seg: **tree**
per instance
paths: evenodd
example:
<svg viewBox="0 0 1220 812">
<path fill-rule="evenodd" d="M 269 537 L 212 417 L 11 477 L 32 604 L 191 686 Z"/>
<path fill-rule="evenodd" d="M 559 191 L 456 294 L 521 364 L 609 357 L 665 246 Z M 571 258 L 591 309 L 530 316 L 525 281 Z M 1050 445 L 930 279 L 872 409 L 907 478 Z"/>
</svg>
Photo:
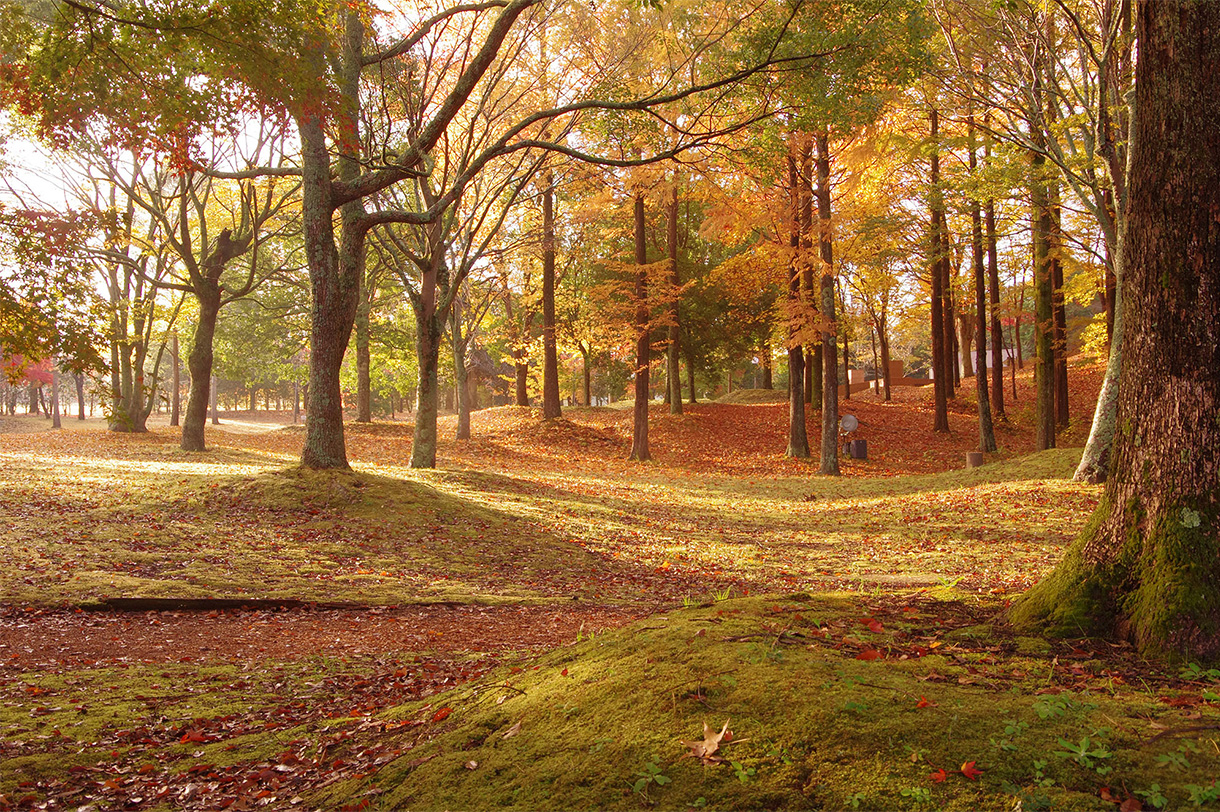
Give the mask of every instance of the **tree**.
<svg viewBox="0 0 1220 812">
<path fill-rule="evenodd" d="M 1018 625 L 1037 625 L 1065 633 L 1108 633 L 1130 638 L 1144 655 L 1220 660 L 1220 447 L 1220 343 L 1220 231 L 1220 165 L 1213 159 L 1220 149 L 1220 53 L 1213 33 L 1220 29 L 1220 4 L 1205 2 L 1139 3 L 1135 31 L 1139 42 L 1126 228 L 1121 248 L 1124 265 L 1122 364 L 1118 404 L 1118 430 L 1102 505 L 1054 571 L 1016 604 L 1009 615 Z"/>
</svg>

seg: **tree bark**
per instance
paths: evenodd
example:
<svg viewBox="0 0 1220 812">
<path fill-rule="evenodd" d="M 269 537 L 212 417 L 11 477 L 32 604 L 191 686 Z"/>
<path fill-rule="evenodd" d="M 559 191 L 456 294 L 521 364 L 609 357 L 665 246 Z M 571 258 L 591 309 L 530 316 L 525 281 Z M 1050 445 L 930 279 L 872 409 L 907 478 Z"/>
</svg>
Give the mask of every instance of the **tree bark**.
<svg viewBox="0 0 1220 812">
<path fill-rule="evenodd" d="M 649 311 L 647 300 L 647 263 L 645 217 L 645 202 L 642 192 L 637 192 L 633 203 L 636 272 L 635 279 L 637 348 L 634 390 L 633 437 L 630 460 L 645 461 L 651 459 L 648 434 L 649 377 L 651 358 Z"/>
<path fill-rule="evenodd" d="M 450 318 L 451 332 L 450 341 L 452 352 L 455 384 L 454 391 L 457 419 L 456 440 L 469 440 L 471 436 L 471 411 L 469 381 L 466 366 L 466 350 L 468 339 L 463 333 L 460 299 L 455 299 L 451 307 Z"/>
<path fill-rule="evenodd" d="M 667 361 L 667 373 L 666 380 L 670 414 L 682 414 L 682 406 L 680 368 L 680 300 L 681 277 L 678 264 L 678 201 L 677 178 L 675 174 L 673 189 L 667 207 L 667 245 L 670 270 L 671 299 L 670 308 L 670 324 L 668 330 Z"/>
<path fill-rule="evenodd" d="M 181 402 L 180 383 L 180 370 L 181 366 L 180 362 L 179 341 L 176 327 L 171 338 L 172 372 L 172 386 L 170 427 L 178 427 L 180 423 Z"/>
<path fill-rule="evenodd" d="M 78 420 L 83 422 L 86 418 L 85 403 L 84 373 L 77 373 L 73 376 L 75 381 L 78 406 Z M 13 410 L 10 409 L 10 415 Z"/>
<path fill-rule="evenodd" d="M 991 351 L 991 402 L 994 419 L 1001 421 L 1007 421 L 1004 409 L 1003 362 L 1003 331 L 999 312 L 1001 296 L 998 262 L 995 207 L 994 200 L 989 199 L 985 206 L 985 227 L 989 284 Z"/>
<path fill-rule="evenodd" d="M 1138 57 L 1127 222 L 1120 240 L 1123 298 L 1122 368 L 1113 461 L 1101 506 L 1051 575 L 1029 592 L 1009 614 L 1015 624 L 1071 634 L 1112 634 L 1132 640 L 1142 655 L 1213 662 L 1220 658 L 1220 430 L 1217 420 L 1220 388 L 1220 232 L 1220 163 L 1220 55 L 1214 33 L 1220 29 L 1220 4 L 1204 2 L 1146 3 L 1137 5 Z"/>
<path fill-rule="evenodd" d="M 196 285 L 195 294 L 199 304 L 199 315 L 194 331 L 192 348 L 187 360 L 191 383 L 186 409 L 182 424 L 181 449 L 185 451 L 205 451 L 205 428 L 209 403 L 213 402 L 212 377 L 214 335 L 220 306 L 220 290 L 216 284 Z"/>
<path fill-rule="evenodd" d="M 805 460 L 810 457 L 806 424 L 804 379 L 806 370 L 801 331 L 796 319 L 790 316 L 789 320 L 788 357 L 789 385 L 789 441 L 785 455 Z M 798 260 L 801 239 L 800 230 L 801 204 L 796 159 L 791 148 L 788 155 L 788 176 L 791 201 L 789 246 L 792 252 L 792 261 L 789 268 L 789 307 L 800 308 L 803 273 Z"/>
<path fill-rule="evenodd" d="M 828 132 L 823 128 L 816 136 L 817 201 L 819 224 L 819 250 L 822 267 L 820 287 L 820 312 L 823 373 L 821 412 L 822 419 L 820 459 L 820 473 L 824 475 L 839 475 L 838 452 L 838 387 L 835 382 L 838 377 L 836 335 L 835 280 L 831 226 L 830 160 Z"/>
<path fill-rule="evenodd" d="M 1051 212 L 1043 173 L 1045 159 L 1036 152 L 1032 160 L 1031 198 L 1033 214 L 1033 244 L 1035 283 L 1035 337 L 1036 359 L 1035 373 L 1036 393 L 1035 420 L 1035 448 L 1040 451 L 1055 447 L 1054 330 L 1053 303 L 1053 272 L 1050 251 Z"/>
<path fill-rule="evenodd" d="M 559 391 L 555 317 L 555 258 L 554 191 L 553 174 L 549 169 L 544 177 L 543 204 L 543 269 L 542 292 L 543 326 L 543 419 L 561 418 L 561 407 Z"/>
<path fill-rule="evenodd" d="M 696 385 L 696 374 L 693 353 L 688 350 L 686 360 L 686 367 L 688 383 L 689 397 L 688 404 L 691 405 L 697 404 Z"/>
<path fill-rule="evenodd" d="M 930 179 L 930 204 L 931 228 L 929 238 L 929 272 L 931 280 L 931 302 L 930 323 L 934 401 L 934 432 L 950 432 L 947 411 L 947 387 L 951 378 L 945 342 L 944 323 L 944 277 L 941 269 L 943 245 L 942 234 L 945 216 L 942 192 L 940 188 L 939 135 L 939 115 L 936 107 L 930 110 L 930 138 L 932 145 Z"/>
<path fill-rule="evenodd" d="M 1066 314 L 1064 298 L 1063 244 L 1059 185 L 1057 181 L 1050 186 L 1051 222 L 1050 256 L 1051 262 L 1054 370 L 1055 420 L 1057 428 L 1066 428 L 1070 419 L 1068 399 Z"/>
<path fill-rule="evenodd" d="M 422 308 L 416 311 L 417 341 L 417 358 L 419 378 L 410 468 L 435 469 L 437 453 L 437 425 L 439 389 L 438 374 L 441 328 L 436 322 L 433 308 Z"/>
<path fill-rule="evenodd" d="M 370 305 L 366 283 L 365 275 L 361 274 L 359 299 L 356 312 L 354 328 L 355 333 L 357 382 L 357 422 L 369 423 L 372 419 L 371 412 L 371 373 L 370 340 Z"/>
<path fill-rule="evenodd" d="M 979 450 L 983 452 L 993 452 L 997 450 L 991 411 L 987 370 L 986 336 L 987 332 L 987 280 L 988 272 L 984 265 L 983 227 L 980 205 L 977 199 L 972 198 L 970 202 L 972 259 L 974 275 L 975 297 L 975 326 L 977 341 L 976 393 L 979 424 Z M 972 114 L 968 119 L 970 141 L 969 156 L 969 168 L 972 175 L 976 174 L 978 169 L 975 144 L 975 126 Z"/>
<path fill-rule="evenodd" d="M 59 388 L 60 375 L 57 367 L 53 367 L 52 372 L 52 392 L 50 408 L 51 409 L 52 427 L 55 429 L 61 429 L 62 427 L 59 401 L 60 399 L 60 386 Z"/>
</svg>

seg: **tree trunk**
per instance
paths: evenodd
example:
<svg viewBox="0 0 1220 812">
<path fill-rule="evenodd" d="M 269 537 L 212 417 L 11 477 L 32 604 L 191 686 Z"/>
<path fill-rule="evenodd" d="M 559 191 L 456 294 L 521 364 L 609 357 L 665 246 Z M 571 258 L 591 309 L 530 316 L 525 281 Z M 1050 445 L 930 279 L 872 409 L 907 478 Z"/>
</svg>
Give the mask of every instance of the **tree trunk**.
<svg viewBox="0 0 1220 812">
<path fill-rule="evenodd" d="M 1220 26 L 1220 3 L 1138 3 L 1137 7 L 1138 58 L 1127 221 L 1119 252 L 1123 263 L 1122 366 L 1114 457 L 1101 506 L 1054 572 L 1026 595 L 1010 614 L 1014 623 L 1073 634 L 1112 633 L 1133 640 L 1142 655 L 1211 662 L 1220 659 L 1220 547 L 1220 427 L 1216 421 L 1220 391 L 1220 224 L 1215 217 L 1220 205 L 1220 63 L 1214 37 Z"/>
<path fill-rule="evenodd" d="M 839 475 L 838 454 L 838 406 L 837 365 L 835 287 L 831 225 L 830 157 L 827 130 L 823 129 L 816 136 L 817 201 L 819 224 L 819 250 L 822 267 L 820 312 L 823 371 L 821 414 L 822 418 L 820 460 L 820 473 L 824 475 Z"/>
<path fill-rule="evenodd" d="M 671 286 L 670 323 L 668 330 L 667 363 L 667 373 L 666 380 L 670 414 L 682 414 L 682 404 L 679 356 L 680 350 L 680 321 L 679 292 L 681 285 L 681 277 L 678 264 L 678 202 L 677 179 L 675 174 L 673 190 L 667 208 L 667 244 Z"/>
<path fill-rule="evenodd" d="M 218 406 L 218 382 L 216 376 L 212 375 L 209 381 L 209 394 L 208 398 L 210 407 L 211 421 L 213 425 L 220 425 Z M 189 411 L 189 402 L 188 404 L 188 413 Z"/>
<path fill-rule="evenodd" d="M 216 284 L 205 284 L 196 287 L 196 294 L 199 304 L 199 315 L 194 332 L 192 348 L 187 360 L 191 383 L 187 405 L 182 425 L 181 449 L 185 451 L 205 451 L 205 428 L 209 402 L 215 403 L 212 374 L 214 337 L 220 303 L 220 290 Z M 215 423 L 215 408 L 213 404 L 213 418 Z"/>
<path fill-rule="evenodd" d="M 459 300 L 455 299 L 452 305 L 450 314 L 451 340 L 455 382 L 454 391 L 457 415 L 456 440 L 467 440 L 471 439 L 469 388 L 469 382 L 466 367 L 465 352 L 467 341 L 463 334 L 461 322 L 461 308 Z"/>
<path fill-rule="evenodd" d="M 965 312 L 964 308 L 959 308 L 957 314 L 958 324 L 960 336 L 962 377 L 967 378 L 974 377 L 976 373 L 975 366 L 975 358 L 972 351 L 975 345 L 975 315 Z M 982 371 L 985 373 L 985 366 Z"/>
<path fill-rule="evenodd" d="M 941 258 L 942 290 L 944 299 L 943 320 L 943 327 L 945 335 L 946 359 L 948 366 L 946 377 L 946 398 L 951 399 L 955 398 L 957 388 L 960 384 L 960 354 L 956 329 L 953 264 L 951 260 L 951 248 L 949 241 L 947 216 L 942 216 L 942 249 Z"/>
<path fill-rule="evenodd" d="M 647 300 L 647 266 L 645 220 L 645 202 L 642 192 L 637 192 L 634 199 L 635 262 L 637 267 L 635 281 L 637 348 L 634 394 L 633 437 L 630 459 L 638 461 L 650 460 L 648 433 L 649 374 L 651 361 L 650 352 L 649 310 Z"/>
<path fill-rule="evenodd" d="M 800 329 L 795 319 L 789 318 L 788 357 L 789 385 L 789 441 L 785 455 L 805 460 L 810 457 L 806 421 L 805 359 Z M 802 206 L 796 160 L 791 149 L 788 156 L 789 189 L 791 196 L 791 225 L 789 242 L 793 258 L 789 271 L 789 305 L 794 308 L 800 307 L 803 275 L 798 259 L 801 238 L 800 231 L 801 205 Z"/>
<path fill-rule="evenodd" d="M 1050 248 L 1051 212 L 1043 173 L 1045 160 L 1040 153 L 1033 155 L 1033 175 L 1031 185 L 1031 198 L 1034 218 L 1033 233 L 1035 284 L 1035 343 L 1037 360 L 1035 369 L 1036 395 L 1035 419 L 1036 449 L 1040 451 L 1055 447 L 1054 331 L 1053 302 L 1053 275 Z"/>
<path fill-rule="evenodd" d="M 554 185 L 552 172 L 548 170 L 544 178 L 543 207 L 543 272 L 542 291 L 544 359 L 543 366 L 543 419 L 552 419 L 562 417 L 559 390 L 555 319 L 555 244 L 554 221 Z"/>
<path fill-rule="evenodd" d="M 86 418 L 85 402 L 84 373 L 77 373 L 73 376 L 75 381 L 78 406 L 78 420 L 83 422 Z M 10 408 L 10 415 L 12 410 Z"/>
<path fill-rule="evenodd" d="M 1061 208 L 1059 204 L 1059 185 L 1056 181 L 1050 186 L 1051 220 L 1051 239 L 1050 243 L 1052 295 L 1054 371 L 1055 419 L 1057 428 L 1066 428 L 1070 419 L 1068 399 L 1066 320 L 1064 295 L 1063 249 L 1063 240 L 1061 224 Z"/>
<path fill-rule="evenodd" d="M 590 351 L 581 345 L 580 350 L 582 357 L 582 378 L 584 403 L 585 407 L 592 406 L 591 393 L 591 376 Z"/>
<path fill-rule="evenodd" d="M 974 275 L 975 297 L 975 326 L 977 341 L 976 393 L 979 424 L 979 450 L 983 452 L 995 452 L 997 448 L 990 405 L 987 365 L 986 343 L 987 327 L 987 270 L 984 266 L 983 227 L 979 201 L 972 198 L 970 202 L 972 259 Z M 970 115 L 968 122 L 970 139 L 969 158 L 969 168 L 972 176 L 977 173 L 974 118 Z M 966 335 L 965 324 L 962 336 Z"/>
<path fill-rule="evenodd" d="M 181 367 L 178 336 L 176 327 L 171 338 L 172 372 L 172 389 L 171 406 L 170 427 L 176 427 L 180 425 L 181 400 L 180 385 L 180 371 Z"/>
<path fill-rule="evenodd" d="M 797 266 L 800 270 L 802 298 L 808 310 L 808 317 L 815 318 L 820 294 L 815 283 L 813 244 L 814 169 L 813 162 L 813 139 L 806 134 L 795 137 L 794 143 L 799 152 L 799 168 L 795 177 L 798 211 L 797 216 L 798 241 L 797 246 Z M 821 405 L 823 380 L 822 367 L 813 360 L 821 358 L 820 331 L 816 329 L 811 330 L 820 338 L 803 346 L 803 356 L 806 362 L 803 381 L 804 387 L 804 403 L 811 408 Z"/>
<path fill-rule="evenodd" d="M 930 139 L 932 144 L 930 186 L 931 232 L 929 236 L 929 272 L 931 280 L 931 303 L 930 323 L 934 401 L 934 432 L 950 432 L 947 411 L 947 387 L 951 374 L 948 361 L 943 325 L 945 292 L 941 264 L 941 254 L 943 250 L 942 231 L 945 227 L 944 220 L 943 196 L 940 188 L 939 137 L 939 113 L 934 107 L 930 112 Z"/>
<path fill-rule="evenodd" d="M 772 348 L 769 342 L 765 342 L 760 351 L 760 357 L 762 369 L 762 388 L 769 391 L 773 389 L 773 369 Z"/>
<path fill-rule="evenodd" d="M 51 411 L 52 427 L 55 429 L 61 429 L 62 427 L 59 402 L 60 398 L 60 390 L 59 386 L 60 376 L 57 366 L 52 369 L 52 380 Z"/>
<path fill-rule="evenodd" d="M 357 381 L 357 422 L 367 423 L 371 422 L 371 378 L 370 337 L 370 305 L 362 279 L 361 289 L 354 324 L 355 338 Z"/>
<path fill-rule="evenodd" d="M 691 405 L 697 404 L 696 385 L 696 374 L 693 353 L 687 352 L 686 367 L 688 382 L 689 397 L 688 404 Z"/>
<path fill-rule="evenodd" d="M 988 199 L 985 208 L 985 228 L 989 285 L 991 350 L 991 402 L 994 418 L 1000 421 L 1005 421 L 1003 375 L 1003 331 L 999 312 L 1001 299 L 998 260 L 995 205 L 993 200 Z"/>
<path fill-rule="evenodd" d="M 416 312 L 417 340 L 417 355 L 419 379 L 410 468 L 435 468 L 437 452 L 437 424 L 439 391 L 438 374 L 441 329 L 437 324 L 431 308 L 423 308 Z"/>
<path fill-rule="evenodd" d="M 884 380 L 884 400 L 887 402 L 891 401 L 891 391 L 890 352 L 889 341 L 885 330 L 883 329 L 878 331 L 878 338 L 880 346 L 882 364 Z"/>
</svg>

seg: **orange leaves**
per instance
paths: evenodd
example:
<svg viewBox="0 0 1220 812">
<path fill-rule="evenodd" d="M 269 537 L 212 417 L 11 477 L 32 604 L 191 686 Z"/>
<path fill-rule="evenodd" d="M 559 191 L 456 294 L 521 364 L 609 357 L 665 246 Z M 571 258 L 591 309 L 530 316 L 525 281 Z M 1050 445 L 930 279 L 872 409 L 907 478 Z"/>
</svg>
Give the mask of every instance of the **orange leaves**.
<svg viewBox="0 0 1220 812">
<path fill-rule="evenodd" d="M 973 781 L 976 781 L 982 775 L 984 771 L 976 767 L 976 761 L 970 761 L 962 764 L 960 770 L 961 774 Z"/>
<path fill-rule="evenodd" d="M 437 710 L 430 719 L 430 723 L 438 723 L 448 718 L 453 710 L 450 707 L 446 706 Z"/>
<path fill-rule="evenodd" d="M 872 661 L 883 659 L 885 655 L 879 650 L 869 648 L 871 649 L 864 649 L 855 656 L 855 660 Z"/>
</svg>

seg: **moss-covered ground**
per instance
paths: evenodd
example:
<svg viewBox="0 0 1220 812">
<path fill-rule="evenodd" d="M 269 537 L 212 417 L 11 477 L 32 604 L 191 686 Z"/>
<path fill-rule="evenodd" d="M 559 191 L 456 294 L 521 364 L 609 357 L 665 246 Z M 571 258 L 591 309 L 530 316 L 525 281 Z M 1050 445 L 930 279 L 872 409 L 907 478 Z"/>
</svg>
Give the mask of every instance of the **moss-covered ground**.
<svg viewBox="0 0 1220 812">
<path fill-rule="evenodd" d="M 294 468 L 300 431 L 236 436 L 213 431 L 206 455 L 183 454 L 167 430 L 136 438 L 83 432 L 0 435 L 0 807 L 115 809 L 699 809 L 1220 809 L 1220 673 L 1192 664 L 1165 671 L 1112 641 L 1023 637 L 996 620 L 1009 600 L 1047 573 L 1095 508 L 1101 490 L 1069 481 L 1079 451 L 1022 455 L 1025 427 L 1010 427 L 1006 448 L 982 469 L 954 470 L 970 438 L 908 437 L 911 448 L 884 447 L 869 461 L 846 461 L 843 479 L 819 478 L 769 445 L 780 406 L 701 406 L 680 417 L 655 416 L 658 463 L 634 466 L 623 461 L 625 416 L 613 410 L 569 410 L 563 422 L 546 424 L 524 409 L 476 414 L 475 442 L 442 445 L 442 468 L 431 473 L 408 470 L 409 428 L 396 423 L 353 428 L 348 444 L 355 471 L 328 475 Z M 277 599 L 384 606 L 446 602 L 628 608 L 642 619 L 541 653 L 388 650 L 380 655 L 254 659 L 27 662 L 3 634 L 67 607 L 96 607 L 113 598 Z M 705 764 L 691 753 L 705 726 L 730 730 Z"/>
</svg>

